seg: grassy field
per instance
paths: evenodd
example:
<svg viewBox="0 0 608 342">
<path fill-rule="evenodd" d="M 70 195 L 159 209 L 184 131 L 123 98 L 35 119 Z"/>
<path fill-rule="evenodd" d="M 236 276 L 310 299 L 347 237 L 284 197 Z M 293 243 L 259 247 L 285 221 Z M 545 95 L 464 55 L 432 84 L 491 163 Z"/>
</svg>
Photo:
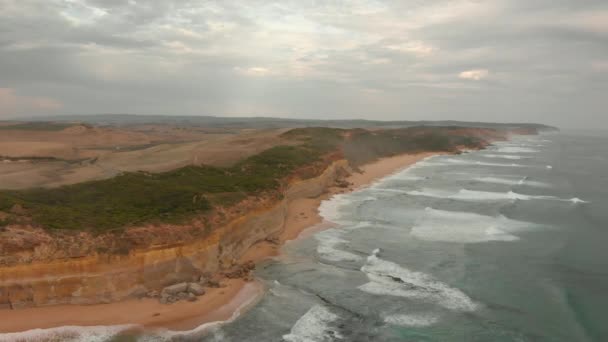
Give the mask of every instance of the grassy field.
<svg viewBox="0 0 608 342">
<path fill-rule="evenodd" d="M 279 191 L 282 180 L 291 175 L 299 168 L 320 162 L 324 156 L 333 153 L 340 153 L 355 166 L 383 157 L 403 153 L 426 151 L 455 151 L 456 146 L 478 147 L 480 140 L 472 137 L 450 134 L 450 128 L 416 128 L 376 131 L 323 128 L 299 128 L 284 133 L 283 138 L 291 142 L 300 141 L 298 145 L 282 145 L 273 147 L 239 162 L 232 167 L 188 166 L 168 172 L 160 173 L 135 172 L 122 174 L 111 179 L 88 182 L 56 188 L 7 191 L 0 191 L 0 211 L 12 214 L 16 220 L 26 215 L 36 224 L 49 229 L 91 230 L 100 232 L 148 222 L 165 222 L 178 223 L 209 211 L 216 206 L 231 206 L 248 196 L 262 192 Z"/>
</svg>

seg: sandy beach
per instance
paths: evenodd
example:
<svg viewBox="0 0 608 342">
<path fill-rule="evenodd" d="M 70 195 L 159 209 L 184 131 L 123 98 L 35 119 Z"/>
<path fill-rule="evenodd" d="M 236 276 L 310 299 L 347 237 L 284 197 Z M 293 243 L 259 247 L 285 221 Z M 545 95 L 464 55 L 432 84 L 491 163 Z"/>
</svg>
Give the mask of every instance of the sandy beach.
<svg viewBox="0 0 608 342">
<path fill-rule="evenodd" d="M 263 296 L 264 286 L 258 281 L 247 282 L 241 279 L 221 279 L 222 287 L 207 289 L 207 293 L 194 302 L 179 302 L 169 305 L 160 304 L 158 300 L 150 298 L 130 300 L 108 304 L 88 305 L 64 305 L 13 310 L 0 310 L 0 333 L 19 332 L 34 329 L 45 329 L 64 326 L 92 326 L 133 325 L 148 329 L 166 329 L 174 331 L 187 331 L 209 322 L 225 321 L 234 316 L 235 312 L 241 311 L 252 305 Z M 427 157 L 438 153 L 425 153 L 401 155 L 382 159 L 360 167 L 360 173 L 355 173 L 346 179 L 352 185 L 348 188 L 333 188 L 324 195 L 317 198 L 305 198 L 296 200 L 290 203 L 286 224 L 278 243 L 261 242 L 251 247 L 247 253 L 241 258 L 241 262 L 253 261 L 257 263 L 279 254 L 281 246 L 287 241 L 296 239 L 305 231 L 304 235 L 309 235 L 323 228 L 322 219 L 319 215 L 318 208 L 321 202 L 337 193 L 355 190 L 407 167 Z"/>
</svg>

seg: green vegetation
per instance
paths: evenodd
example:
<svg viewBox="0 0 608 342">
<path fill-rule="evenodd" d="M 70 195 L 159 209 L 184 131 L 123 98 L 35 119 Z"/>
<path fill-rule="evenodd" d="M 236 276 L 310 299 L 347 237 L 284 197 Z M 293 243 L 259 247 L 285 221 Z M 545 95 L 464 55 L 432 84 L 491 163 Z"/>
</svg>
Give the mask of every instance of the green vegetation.
<svg viewBox="0 0 608 342">
<path fill-rule="evenodd" d="M 465 146 L 471 148 L 479 147 L 480 139 L 474 137 L 459 135 L 456 131 L 463 127 L 414 127 L 408 128 L 388 130 L 372 131 L 361 129 L 350 130 L 327 128 L 311 128 L 295 129 L 285 133 L 289 137 L 301 139 L 313 149 L 327 152 L 337 149 L 341 150 L 345 158 L 354 165 L 360 165 L 383 157 L 406 153 L 413 153 L 425 151 L 440 151 L 453 152 L 457 150 L 457 146 Z"/>
<path fill-rule="evenodd" d="M 106 231 L 146 222 L 180 222 L 206 212 L 216 206 L 233 206 L 248 196 L 263 192 L 273 192 L 278 195 L 283 180 L 302 168 L 321 162 L 324 156 L 340 154 L 356 166 L 383 157 L 397 154 L 427 151 L 455 151 L 457 146 L 477 147 L 482 140 L 469 136 L 459 135 L 456 128 L 415 127 L 403 129 L 372 131 L 360 129 L 306 128 L 294 129 L 283 134 L 283 138 L 293 144 L 277 146 L 243 160 L 228 169 L 208 166 L 189 166 L 168 172 L 155 174 L 143 172 L 125 173 L 111 179 L 88 182 L 51 189 L 38 189 L 14 191 L 0 191 L 0 211 L 11 213 L 11 219 L 27 216 L 35 223 L 49 229 L 61 229 Z M 315 176 L 314 168 L 306 172 L 306 177 Z"/>
<path fill-rule="evenodd" d="M 40 131 L 60 131 L 69 127 L 73 126 L 73 124 L 62 123 L 42 122 L 30 122 L 28 123 L 23 123 L 8 125 L 0 125 L 0 130 L 19 130 Z"/>
<path fill-rule="evenodd" d="M 0 191 L 0 211 L 9 211 L 16 205 L 23 207 L 34 222 L 50 229 L 93 229 L 101 231 L 144 222 L 156 221 L 165 222 L 178 222 L 188 218 L 195 214 L 204 212 L 212 208 L 212 203 L 218 205 L 230 205 L 236 203 L 248 194 L 278 189 L 280 179 L 288 175 L 296 168 L 316 161 L 320 155 L 307 148 L 292 146 L 277 146 L 240 162 L 232 168 L 218 168 L 206 166 L 189 166 L 165 173 L 153 174 L 141 172 L 123 174 L 107 180 L 95 181 L 49 189 L 38 189 L 19 191 Z"/>
</svg>

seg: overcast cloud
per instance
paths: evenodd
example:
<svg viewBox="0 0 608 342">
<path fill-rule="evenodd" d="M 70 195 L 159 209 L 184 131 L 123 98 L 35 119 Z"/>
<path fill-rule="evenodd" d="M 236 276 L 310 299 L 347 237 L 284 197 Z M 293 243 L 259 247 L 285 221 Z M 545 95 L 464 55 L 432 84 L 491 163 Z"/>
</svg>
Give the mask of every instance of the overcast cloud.
<svg viewBox="0 0 608 342">
<path fill-rule="evenodd" d="M 0 0 L 0 119 L 30 115 L 120 113 L 181 115 L 270 116 L 310 118 L 425 119 L 446 119 L 500 121 L 535 121 L 567 127 L 608 128 L 608 0 L 372 0 L 334 1 L 189 0 Z"/>
</svg>

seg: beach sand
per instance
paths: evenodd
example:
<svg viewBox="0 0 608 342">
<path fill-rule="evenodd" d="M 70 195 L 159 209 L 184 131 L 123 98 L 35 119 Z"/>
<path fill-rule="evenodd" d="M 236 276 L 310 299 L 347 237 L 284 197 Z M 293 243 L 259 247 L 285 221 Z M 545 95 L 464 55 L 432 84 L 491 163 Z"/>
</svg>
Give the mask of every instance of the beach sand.
<svg viewBox="0 0 608 342">
<path fill-rule="evenodd" d="M 63 305 L 12 310 L 0 310 L 0 333 L 27 331 L 31 329 L 44 329 L 63 326 L 101 326 L 134 324 L 149 330 L 163 328 L 176 331 L 186 331 L 206 323 L 229 320 L 237 312 L 245 309 L 261 298 L 264 292 L 263 285 L 258 281 L 247 282 L 241 279 L 222 279 L 222 288 L 208 288 L 206 294 L 194 302 L 181 301 L 170 305 L 160 304 L 158 300 L 150 298 L 128 300 L 114 303 L 90 305 Z M 345 180 L 353 184 L 348 188 L 332 188 L 324 195 L 317 198 L 304 198 L 292 201 L 289 206 L 285 228 L 277 243 L 261 242 L 251 247 L 239 261 L 243 262 L 252 261 L 257 263 L 279 254 L 281 246 L 287 241 L 310 235 L 330 225 L 324 223 L 318 212 L 318 208 L 321 202 L 335 194 L 351 191 L 369 185 L 374 181 L 392 174 L 436 153 L 425 153 L 401 155 L 381 159 L 372 163 L 364 165 L 359 168 L 360 173 L 354 173 Z"/>
</svg>

